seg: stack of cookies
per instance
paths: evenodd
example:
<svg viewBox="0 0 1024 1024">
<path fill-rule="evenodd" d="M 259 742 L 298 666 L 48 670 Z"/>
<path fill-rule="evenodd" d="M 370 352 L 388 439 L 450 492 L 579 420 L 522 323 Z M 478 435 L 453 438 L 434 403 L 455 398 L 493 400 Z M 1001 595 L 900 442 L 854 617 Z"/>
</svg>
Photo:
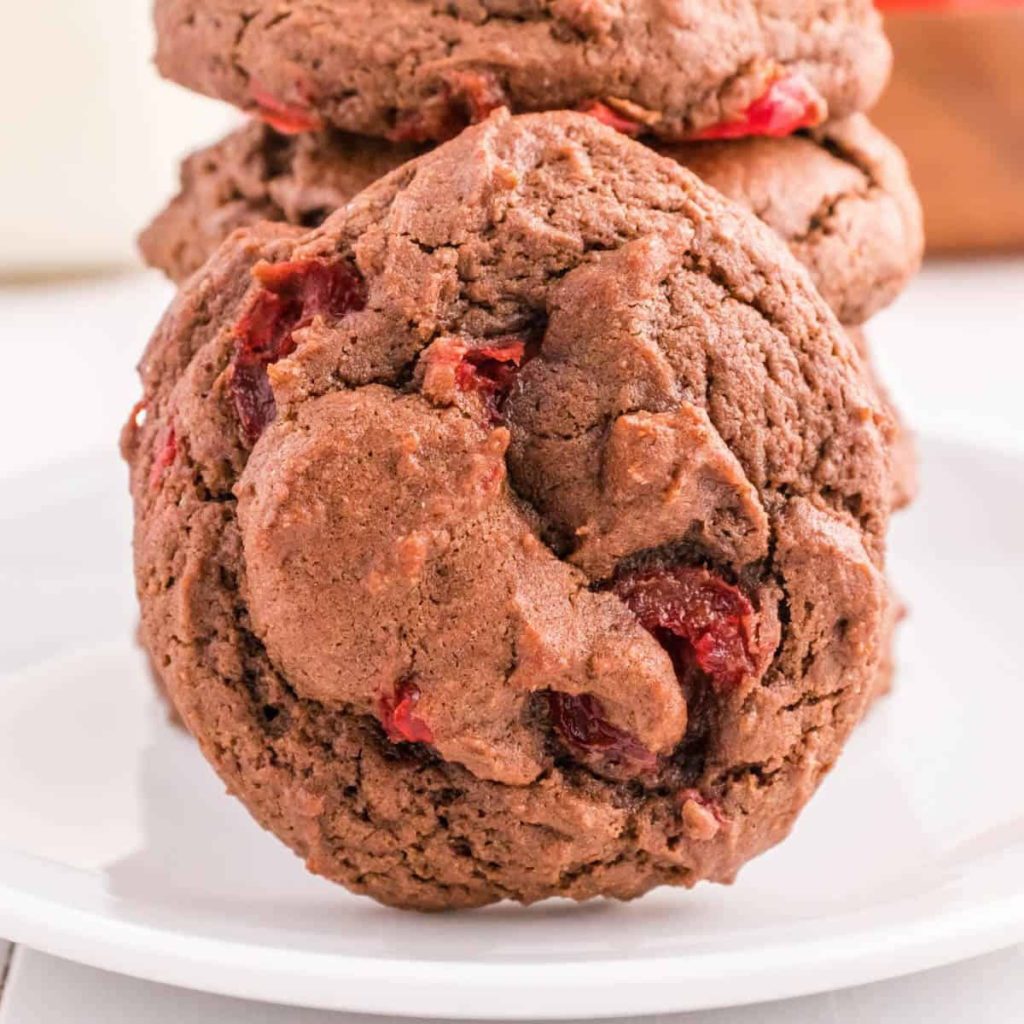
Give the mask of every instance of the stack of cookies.
<svg viewBox="0 0 1024 1024">
<path fill-rule="evenodd" d="M 887 678 L 895 606 L 883 577 L 888 516 L 912 495 L 913 460 L 905 433 L 870 370 L 860 325 L 897 295 L 921 259 L 920 212 L 900 154 L 864 117 L 888 76 L 889 50 L 870 0 L 711 3 L 706 0 L 287 0 L 157 0 L 158 66 L 167 77 L 249 111 L 251 123 L 185 162 L 180 193 L 141 237 L 144 256 L 182 286 L 141 362 L 144 393 L 123 434 L 136 512 L 135 553 L 143 641 L 174 707 L 232 793 L 316 872 L 392 905 L 430 910 L 556 896 L 632 898 L 657 885 L 731 880 L 743 862 L 782 839 Z"/>
</svg>

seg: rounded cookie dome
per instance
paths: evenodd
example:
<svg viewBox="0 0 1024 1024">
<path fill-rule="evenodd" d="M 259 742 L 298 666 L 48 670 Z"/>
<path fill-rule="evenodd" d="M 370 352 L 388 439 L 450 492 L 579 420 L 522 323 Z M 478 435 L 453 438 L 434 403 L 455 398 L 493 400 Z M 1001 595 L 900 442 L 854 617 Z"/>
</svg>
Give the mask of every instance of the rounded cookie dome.
<svg viewBox="0 0 1024 1024">
<path fill-rule="evenodd" d="M 882 562 L 890 496 L 889 422 L 847 337 L 779 239 L 677 165 L 583 115 L 565 113 L 493 118 L 376 182 L 313 232 L 267 224 L 235 234 L 185 287 L 153 337 L 142 364 L 145 402 L 124 433 L 136 511 L 135 556 L 144 640 L 180 714 L 231 791 L 315 871 L 390 904 L 421 908 L 472 906 L 503 899 L 633 897 L 656 885 L 729 880 L 746 860 L 783 837 L 871 699 L 888 617 Z"/>
</svg>

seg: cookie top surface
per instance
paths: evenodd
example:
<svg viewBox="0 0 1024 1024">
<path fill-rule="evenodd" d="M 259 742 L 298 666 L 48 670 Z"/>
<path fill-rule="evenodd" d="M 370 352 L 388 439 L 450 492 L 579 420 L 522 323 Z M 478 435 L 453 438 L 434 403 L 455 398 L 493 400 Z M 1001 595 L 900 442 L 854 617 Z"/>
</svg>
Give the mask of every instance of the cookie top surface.
<svg viewBox="0 0 1024 1024">
<path fill-rule="evenodd" d="M 142 365 L 146 404 L 124 433 L 136 508 L 136 570 L 145 639 L 183 718 L 234 793 L 318 872 L 400 906 L 435 907 L 550 896 L 636 895 L 655 884 L 729 878 L 748 857 L 781 838 L 864 709 L 877 675 L 887 602 L 881 567 L 889 502 L 888 423 L 846 335 L 777 238 L 676 164 L 578 114 L 495 117 L 378 181 L 311 233 L 271 223 L 235 234 L 185 287 L 154 336 Z"/>
<path fill-rule="evenodd" d="M 816 131 L 780 139 L 756 139 L 664 145 L 660 151 L 685 165 L 732 199 L 752 210 L 785 240 L 843 323 L 858 324 L 895 298 L 919 264 L 922 246 L 920 208 L 900 152 L 860 115 Z M 421 151 L 423 147 L 391 145 L 369 138 L 328 131 L 287 137 L 256 121 L 184 161 L 180 192 L 143 234 L 140 241 L 145 259 L 179 282 L 196 270 L 231 230 L 264 219 L 314 227 L 368 184 Z"/>
<path fill-rule="evenodd" d="M 396 0 L 372 4 L 315 0 L 157 0 L 158 66 L 164 75 L 189 87 L 259 113 L 285 131 L 305 131 L 329 124 L 348 131 L 412 141 L 445 139 L 503 104 L 514 112 L 587 107 L 664 138 L 729 137 L 739 134 L 781 134 L 871 107 L 889 74 L 890 52 L 871 0 L 819 0 L 781 5 L 763 0 L 727 4 L 703 0 Z"/>
</svg>

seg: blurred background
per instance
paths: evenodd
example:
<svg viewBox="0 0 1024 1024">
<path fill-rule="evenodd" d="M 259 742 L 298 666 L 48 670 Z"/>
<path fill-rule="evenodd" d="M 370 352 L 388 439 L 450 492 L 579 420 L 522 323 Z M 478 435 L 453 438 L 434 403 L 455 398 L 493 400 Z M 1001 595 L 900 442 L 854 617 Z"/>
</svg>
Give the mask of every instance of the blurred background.
<svg viewBox="0 0 1024 1024">
<path fill-rule="evenodd" d="M 879 0 L 878 6 L 886 11 L 886 28 L 895 52 L 894 77 L 872 119 L 905 150 L 923 203 L 929 252 L 950 254 L 1024 249 L 1024 96 L 1020 78 L 1024 65 L 1024 5 L 1018 0 Z"/>
<path fill-rule="evenodd" d="M 0 279 L 13 280 L 107 271 L 139 265 L 134 246 L 135 234 L 173 192 L 179 158 L 188 150 L 218 137 L 236 121 L 231 109 L 159 80 L 150 63 L 153 44 L 149 0 L 33 0 L 4 4 L 4 30 L 0 37 L 0 92 L 3 96 L 4 159 L 0 163 Z"/>
</svg>

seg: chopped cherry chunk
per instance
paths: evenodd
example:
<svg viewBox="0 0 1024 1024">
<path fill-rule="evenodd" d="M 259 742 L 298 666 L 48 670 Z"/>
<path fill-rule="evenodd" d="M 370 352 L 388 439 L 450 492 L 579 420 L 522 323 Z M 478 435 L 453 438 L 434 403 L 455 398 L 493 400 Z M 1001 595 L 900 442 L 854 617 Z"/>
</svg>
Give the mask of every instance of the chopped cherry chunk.
<svg viewBox="0 0 1024 1024">
<path fill-rule="evenodd" d="M 166 469 L 173 464 L 178 451 L 176 432 L 174 426 L 170 425 L 164 431 L 153 459 L 149 476 L 149 487 L 154 487 L 160 482 Z"/>
<path fill-rule="evenodd" d="M 506 100 L 504 89 L 492 73 L 483 71 L 465 70 L 451 73 L 449 77 L 449 87 L 453 95 L 459 98 L 465 109 L 470 123 L 476 123 L 484 119 L 491 113 L 505 104 Z"/>
<path fill-rule="evenodd" d="M 365 281 L 349 261 L 300 260 L 286 263 L 257 265 L 253 272 L 261 287 L 234 328 L 236 343 L 230 385 L 235 408 L 246 439 L 252 445 L 276 415 L 276 406 L 266 367 L 289 354 L 295 349 L 294 332 L 308 325 L 318 316 L 339 320 L 349 313 L 364 308 L 366 301 Z"/>
<path fill-rule="evenodd" d="M 740 590 L 702 568 L 683 566 L 645 568 L 624 576 L 615 582 L 614 591 L 637 616 L 643 626 L 653 634 L 669 652 L 684 683 L 695 668 L 706 674 L 716 688 L 722 689 L 737 685 L 756 668 L 752 651 L 754 611 L 748 598 Z"/>
<path fill-rule="evenodd" d="M 619 113 L 611 107 L 603 102 L 595 99 L 582 104 L 578 109 L 583 113 L 590 115 L 608 126 L 627 136 L 634 137 L 644 129 L 642 124 Z"/>
<path fill-rule="evenodd" d="M 500 422 L 502 406 L 512 388 L 521 365 L 530 358 L 525 341 L 513 340 L 504 343 L 466 350 L 456 371 L 456 386 L 463 391 L 480 393 L 492 421 Z"/>
<path fill-rule="evenodd" d="M 609 722 L 600 701 L 591 694 L 573 695 L 551 691 L 548 696 L 550 713 L 553 725 L 565 743 L 578 752 L 598 755 L 603 759 L 637 771 L 654 769 L 658 759 L 632 735 Z"/>
<path fill-rule="evenodd" d="M 388 738 L 393 742 L 433 743 L 433 734 L 428 725 L 420 718 L 414 714 L 414 710 L 419 701 L 421 693 L 418 686 L 411 680 L 403 680 L 396 684 L 392 697 L 381 697 L 379 703 L 379 713 L 381 722 Z"/>
<path fill-rule="evenodd" d="M 769 80 L 765 92 L 751 103 L 736 119 L 709 126 L 696 133 L 693 138 L 699 140 L 732 139 L 749 136 L 787 136 L 800 129 L 816 126 L 824 120 L 828 108 L 823 98 L 802 74 L 780 70 Z"/>
<path fill-rule="evenodd" d="M 251 96 L 256 108 L 256 114 L 262 120 L 280 133 L 288 135 L 320 130 L 323 126 L 321 118 L 307 106 L 282 101 L 264 89 L 254 86 L 251 90 Z"/>
<path fill-rule="evenodd" d="M 418 110 L 401 112 L 387 138 L 394 142 L 412 142 L 416 143 L 447 140 L 459 134 L 465 127 L 485 119 L 490 113 L 504 105 L 506 101 L 504 91 L 494 75 L 486 71 L 464 70 L 449 72 L 444 88 L 437 94 L 426 99 Z"/>
</svg>

